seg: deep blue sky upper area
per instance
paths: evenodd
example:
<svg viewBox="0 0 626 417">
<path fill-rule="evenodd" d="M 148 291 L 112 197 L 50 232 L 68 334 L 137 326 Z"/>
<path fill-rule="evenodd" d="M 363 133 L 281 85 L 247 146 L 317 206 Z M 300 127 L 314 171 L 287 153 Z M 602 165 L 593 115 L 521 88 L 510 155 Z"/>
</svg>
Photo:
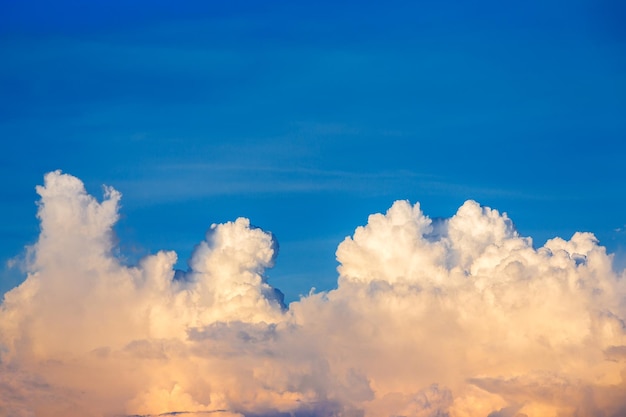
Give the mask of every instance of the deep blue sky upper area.
<svg viewBox="0 0 626 417">
<path fill-rule="evenodd" d="M 84 180 L 89 191 L 100 197 L 102 184 L 112 185 L 124 194 L 121 220 L 117 227 L 122 255 L 129 261 L 164 248 L 178 251 L 181 267 L 210 224 L 244 216 L 277 236 L 282 250 L 269 280 L 292 300 L 312 287 L 331 289 L 336 281 L 334 253 L 337 244 L 372 213 L 386 210 L 395 199 L 419 201 L 428 216 L 449 216 L 468 198 L 509 213 L 523 235 L 532 236 L 538 246 L 554 235 L 569 238 L 574 231 L 593 231 L 624 266 L 626 210 L 626 5 L 616 0 L 503 2 L 499 1 L 303 2 L 44 1 L 2 0 L 0 7 L 0 177 L 0 257 L 5 263 L 38 237 L 34 188 L 49 170 L 61 169 Z M 0 294 L 24 279 L 21 271 L 4 267 L 0 281 Z"/>
</svg>

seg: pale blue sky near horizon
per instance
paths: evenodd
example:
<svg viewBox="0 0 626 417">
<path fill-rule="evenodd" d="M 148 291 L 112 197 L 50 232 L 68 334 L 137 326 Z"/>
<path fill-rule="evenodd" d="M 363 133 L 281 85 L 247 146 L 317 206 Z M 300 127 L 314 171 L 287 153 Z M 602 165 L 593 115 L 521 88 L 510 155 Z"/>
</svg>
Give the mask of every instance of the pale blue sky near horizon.
<svg viewBox="0 0 626 417">
<path fill-rule="evenodd" d="M 103 183 L 123 193 L 119 233 L 120 255 L 128 263 L 161 249 L 177 251 L 180 269 L 211 224 L 248 216 L 253 224 L 274 233 L 281 247 L 275 268 L 269 271 L 270 283 L 283 291 L 290 302 L 314 287 L 321 291 L 333 288 L 337 279 L 335 247 L 372 213 L 385 211 L 398 198 L 418 202 L 429 217 L 450 217 L 467 198 L 508 213 L 523 236 L 532 236 L 537 246 L 554 236 L 568 238 L 576 231 L 592 231 L 624 267 L 626 243 L 626 6 L 617 0 L 533 1 L 516 4 L 495 1 L 292 2 L 61 1 L 57 2 L 0 0 L 0 176 L 1 294 L 18 284 L 24 273 L 5 265 L 38 237 L 34 186 L 42 183 L 44 173 L 58 169 L 84 180 L 89 192 L 100 198 Z"/>
</svg>

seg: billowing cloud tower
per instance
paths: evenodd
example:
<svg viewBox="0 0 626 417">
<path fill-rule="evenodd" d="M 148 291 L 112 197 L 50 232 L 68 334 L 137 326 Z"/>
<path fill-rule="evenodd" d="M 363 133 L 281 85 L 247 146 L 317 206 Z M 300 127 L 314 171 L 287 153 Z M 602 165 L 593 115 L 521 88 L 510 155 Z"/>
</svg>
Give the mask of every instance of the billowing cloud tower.
<svg viewBox="0 0 626 417">
<path fill-rule="evenodd" d="M 129 268 L 115 257 L 113 227 L 118 218 L 119 192 L 107 187 L 101 203 L 87 194 L 79 179 L 59 172 L 47 173 L 44 187 L 38 187 L 41 234 L 28 255 L 28 276 L 22 284 L 6 294 L 0 309 L 0 414 L 14 416 L 121 416 L 181 413 L 185 415 L 310 416 L 347 416 L 616 417 L 626 415 L 626 275 L 612 271 L 612 258 L 590 233 L 577 233 L 568 241 L 556 237 L 537 250 L 529 238 L 520 237 L 508 216 L 468 200 L 451 218 L 431 220 L 415 205 L 399 200 L 384 214 L 375 214 L 338 246 L 339 276 L 336 290 L 311 294 L 285 308 L 280 292 L 268 284 L 263 271 L 273 265 L 277 244 L 272 235 L 251 226 L 247 218 L 212 226 L 191 257 L 187 273 L 174 276 L 175 253 L 162 251 Z"/>
</svg>

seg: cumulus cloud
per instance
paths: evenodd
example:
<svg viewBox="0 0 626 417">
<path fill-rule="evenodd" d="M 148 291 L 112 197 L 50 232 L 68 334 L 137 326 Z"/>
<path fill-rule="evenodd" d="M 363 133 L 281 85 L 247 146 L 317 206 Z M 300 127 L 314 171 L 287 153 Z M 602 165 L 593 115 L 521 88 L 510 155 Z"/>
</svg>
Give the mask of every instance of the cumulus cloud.
<svg viewBox="0 0 626 417">
<path fill-rule="evenodd" d="M 175 274 L 176 253 L 163 251 L 145 258 L 137 266 L 124 266 L 114 255 L 113 227 L 118 218 L 120 193 L 107 187 L 102 202 L 87 194 L 80 179 L 55 171 L 45 176 L 45 186 L 38 187 L 41 233 L 29 256 L 28 275 L 22 284 L 6 294 L 0 309 L 0 414 L 15 416 L 148 416 L 152 415 L 281 416 L 449 416 L 453 417 L 616 416 L 626 415 L 626 275 L 613 272 L 612 258 L 590 233 L 577 233 L 568 240 L 555 238 L 536 250 L 530 238 L 520 236 L 508 216 L 469 200 L 449 219 L 432 220 L 408 201 L 396 201 L 385 214 L 374 214 L 337 248 L 339 278 L 336 290 L 311 294 L 285 307 L 280 291 L 268 284 L 264 271 L 273 265 L 278 248 L 275 238 L 244 219 L 212 226 L 189 260 L 190 269 L 185 274 Z"/>
</svg>

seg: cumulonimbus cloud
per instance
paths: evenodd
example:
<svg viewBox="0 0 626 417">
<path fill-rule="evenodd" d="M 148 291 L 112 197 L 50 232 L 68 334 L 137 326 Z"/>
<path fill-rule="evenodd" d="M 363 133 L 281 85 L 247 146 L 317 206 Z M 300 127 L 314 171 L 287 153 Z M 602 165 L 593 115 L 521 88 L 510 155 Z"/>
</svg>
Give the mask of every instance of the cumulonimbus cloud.
<svg viewBox="0 0 626 417">
<path fill-rule="evenodd" d="M 519 236 L 508 216 L 468 200 L 450 219 L 431 220 L 415 205 L 399 200 L 384 214 L 375 214 L 338 246 L 339 275 L 337 289 L 304 297 L 285 308 L 279 291 L 269 285 L 263 271 L 273 265 L 277 247 L 274 237 L 243 219 L 212 226 L 193 254 L 186 274 L 175 276 L 176 253 L 163 251 L 145 258 L 137 266 L 124 266 L 114 255 L 113 227 L 118 218 L 119 192 L 107 187 L 102 202 L 87 194 L 80 179 L 56 171 L 45 175 L 45 186 L 38 187 L 41 233 L 30 254 L 26 281 L 6 294 L 0 309 L 0 414 L 10 416 L 111 416 L 152 415 L 279 416 L 449 416 L 453 417 L 626 416 L 626 275 L 613 271 L 612 258 L 590 233 L 577 233 L 569 240 L 555 238 L 536 250 L 529 238 Z"/>
</svg>

